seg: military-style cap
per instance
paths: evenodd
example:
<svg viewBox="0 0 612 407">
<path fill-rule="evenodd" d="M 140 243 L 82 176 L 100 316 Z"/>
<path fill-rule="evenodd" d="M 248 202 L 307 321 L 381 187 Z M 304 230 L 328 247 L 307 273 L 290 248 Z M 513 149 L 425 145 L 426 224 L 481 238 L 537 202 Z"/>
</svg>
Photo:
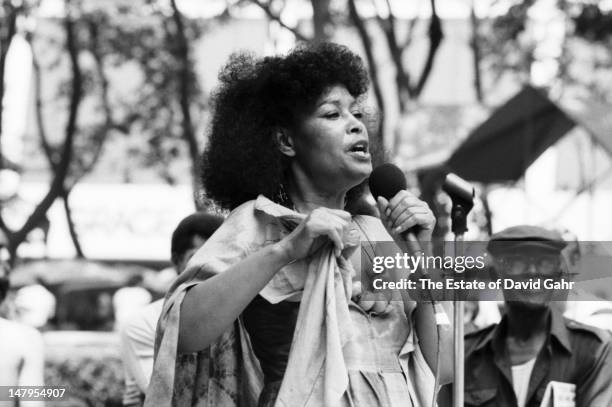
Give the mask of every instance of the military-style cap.
<svg viewBox="0 0 612 407">
<path fill-rule="evenodd" d="M 500 254 L 506 254 L 519 249 L 528 248 L 536 248 L 554 253 L 560 253 L 567 244 L 563 239 L 560 233 L 537 226 L 525 225 L 520 225 L 508 228 L 492 235 L 487 246 L 487 250 L 493 255 Z"/>
</svg>

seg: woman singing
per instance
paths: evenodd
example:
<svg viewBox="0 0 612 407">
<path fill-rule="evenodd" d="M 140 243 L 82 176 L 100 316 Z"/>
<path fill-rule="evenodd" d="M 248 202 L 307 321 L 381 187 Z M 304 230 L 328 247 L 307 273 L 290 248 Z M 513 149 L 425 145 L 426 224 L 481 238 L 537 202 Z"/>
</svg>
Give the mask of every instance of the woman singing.
<svg viewBox="0 0 612 407">
<path fill-rule="evenodd" d="M 372 169 L 370 144 L 363 118 L 362 96 L 367 92 L 368 80 L 361 59 L 345 47 L 328 43 L 296 49 L 286 56 L 257 59 L 247 55 L 234 55 L 220 74 L 208 144 L 203 161 L 203 183 L 208 196 L 232 211 L 223 225 L 196 254 L 169 292 L 158 327 L 157 354 L 154 372 L 145 403 L 149 405 L 177 405 L 342 406 L 431 406 L 434 395 L 437 344 L 448 348 L 449 328 L 438 339 L 431 304 L 417 306 L 413 301 L 366 301 L 360 297 L 359 276 L 372 271 L 361 265 L 359 244 L 380 241 L 400 241 L 400 233 L 417 226 L 419 241 L 429 241 L 435 220 L 426 204 L 404 190 L 388 201 L 379 196 L 377 203 L 381 218 L 351 214 Z M 439 370 L 440 385 L 447 381 L 448 369 Z"/>
</svg>

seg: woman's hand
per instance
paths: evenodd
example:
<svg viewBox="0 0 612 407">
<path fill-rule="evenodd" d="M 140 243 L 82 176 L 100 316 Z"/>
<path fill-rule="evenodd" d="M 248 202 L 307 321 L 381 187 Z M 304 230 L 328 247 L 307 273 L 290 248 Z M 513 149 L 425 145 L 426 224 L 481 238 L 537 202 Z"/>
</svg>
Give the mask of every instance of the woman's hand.
<svg viewBox="0 0 612 407">
<path fill-rule="evenodd" d="M 402 233 L 416 226 L 415 231 L 416 238 L 422 243 L 426 244 L 430 242 L 436 220 L 428 205 L 411 193 L 405 190 L 401 190 L 389 201 L 383 197 L 378 197 L 377 202 L 378 208 L 381 215 L 381 219 L 387 230 L 397 243 L 402 247 Z"/>
<path fill-rule="evenodd" d="M 288 235 L 279 242 L 279 246 L 284 250 L 288 261 L 293 261 L 301 259 L 310 254 L 313 250 L 313 243 L 320 238 L 327 238 L 333 242 L 335 255 L 339 258 L 344 248 L 343 235 L 348 231 L 351 220 L 351 216 L 347 211 L 331 209 L 321 207 L 314 210 Z"/>
</svg>

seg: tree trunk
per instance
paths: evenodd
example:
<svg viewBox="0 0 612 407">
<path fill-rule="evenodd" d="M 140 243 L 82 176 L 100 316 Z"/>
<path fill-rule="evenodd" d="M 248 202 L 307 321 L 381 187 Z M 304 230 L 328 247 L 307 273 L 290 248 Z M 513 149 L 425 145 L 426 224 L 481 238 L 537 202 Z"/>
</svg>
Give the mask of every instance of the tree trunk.
<svg viewBox="0 0 612 407">
<path fill-rule="evenodd" d="M 201 206 L 201 201 L 198 196 L 199 186 L 199 149 L 194 130 L 190 111 L 191 105 L 191 91 L 193 86 L 188 41 L 186 37 L 183 17 L 178 9 L 175 0 L 171 0 L 173 15 L 172 15 L 175 27 L 175 39 L 177 42 L 177 49 L 176 56 L 180 65 L 179 88 L 179 103 L 183 119 L 182 122 L 182 132 L 183 138 L 187 144 L 191 162 L 193 194 L 194 204 L 198 210 Z"/>
<path fill-rule="evenodd" d="M 481 79 L 481 69 L 480 65 L 481 57 L 481 53 L 479 39 L 479 22 L 476 16 L 474 6 L 474 1 L 472 1 L 470 16 L 472 35 L 470 43 L 472 49 L 474 76 L 474 87 L 477 101 L 483 104 L 483 97 Z"/>
</svg>

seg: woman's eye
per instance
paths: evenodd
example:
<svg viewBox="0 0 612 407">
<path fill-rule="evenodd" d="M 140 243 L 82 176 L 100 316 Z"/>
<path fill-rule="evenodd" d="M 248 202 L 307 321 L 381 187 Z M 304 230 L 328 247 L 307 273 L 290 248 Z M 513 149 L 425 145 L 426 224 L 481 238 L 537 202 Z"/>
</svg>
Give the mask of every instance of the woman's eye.
<svg viewBox="0 0 612 407">
<path fill-rule="evenodd" d="M 329 112 L 324 115 L 325 118 L 335 118 L 339 117 L 339 113 L 337 112 Z"/>
<path fill-rule="evenodd" d="M 363 113 L 361 111 L 357 111 L 352 113 L 354 117 L 359 119 L 363 118 Z"/>
</svg>

